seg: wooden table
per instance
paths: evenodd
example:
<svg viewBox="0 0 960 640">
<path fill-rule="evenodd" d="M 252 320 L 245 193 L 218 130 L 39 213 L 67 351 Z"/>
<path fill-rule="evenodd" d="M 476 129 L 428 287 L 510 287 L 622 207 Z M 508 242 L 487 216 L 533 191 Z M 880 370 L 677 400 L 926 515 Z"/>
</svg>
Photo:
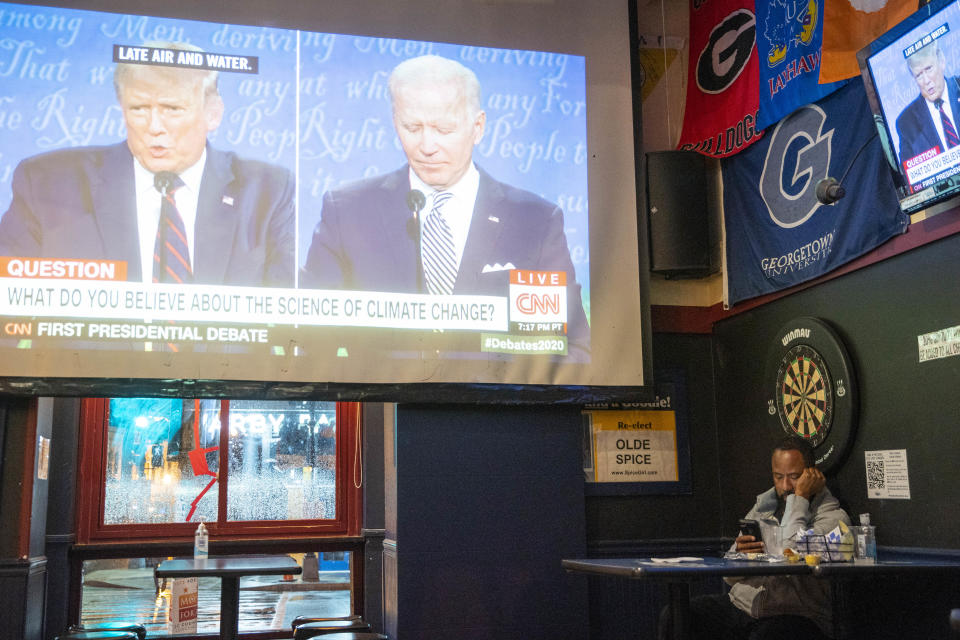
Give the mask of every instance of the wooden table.
<svg viewBox="0 0 960 640">
<path fill-rule="evenodd" d="M 239 590 L 239 579 L 244 576 L 265 575 L 299 575 L 303 570 L 291 557 L 284 555 L 270 556 L 211 556 L 205 559 L 183 558 L 163 561 L 156 569 L 156 576 L 163 578 L 204 577 L 217 577 L 221 579 L 221 587 L 220 636 L 221 640 L 236 640 L 238 636 Z"/>
</svg>

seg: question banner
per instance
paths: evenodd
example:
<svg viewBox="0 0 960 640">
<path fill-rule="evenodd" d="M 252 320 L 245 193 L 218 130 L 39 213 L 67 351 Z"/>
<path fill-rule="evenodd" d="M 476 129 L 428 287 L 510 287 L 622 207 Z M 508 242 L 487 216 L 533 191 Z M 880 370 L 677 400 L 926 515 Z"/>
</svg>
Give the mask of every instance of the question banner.
<svg viewBox="0 0 960 640">
<path fill-rule="evenodd" d="M 406 294 L 348 291 L 251 288 L 223 286 L 151 284 L 121 281 L 38 279 L 0 278 L 0 316 L 114 319 L 187 322 L 221 322 L 284 325 L 372 327 L 403 329 L 501 331 L 508 330 L 508 298 L 495 296 Z"/>
</svg>

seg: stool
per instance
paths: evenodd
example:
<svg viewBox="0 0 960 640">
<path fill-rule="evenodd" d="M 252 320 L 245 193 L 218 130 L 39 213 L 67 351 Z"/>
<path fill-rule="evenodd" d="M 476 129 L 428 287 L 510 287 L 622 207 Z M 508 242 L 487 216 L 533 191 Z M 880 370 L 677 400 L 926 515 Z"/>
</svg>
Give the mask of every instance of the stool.
<svg viewBox="0 0 960 640">
<path fill-rule="evenodd" d="M 362 619 L 360 615 L 348 615 L 350 616 L 323 617 L 297 616 L 291 623 L 291 628 L 295 631 L 297 627 L 303 624 L 313 622 L 323 622 L 345 620 L 360 620 Z"/>
<path fill-rule="evenodd" d="M 129 622 L 119 621 L 109 622 L 77 625 L 69 627 L 68 631 L 72 632 L 77 631 L 114 631 L 131 632 L 136 634 L 139 640 L 145 640 L 146 636 L 146 630 L 144 625 Z"/>
<path fill-rule="evenodd" d="M 133 632 L 121 631 L 97 631 L 76 630 L 69 631 L 62 635 L 56 636 L 54 640 L 139 640 L 137 634 Z"/>
<path fill-rule="evenodd" d="M 309 622 L 298 625 L 294 630 L 294 640 L 303 640 L 319 636 L 324 636 L 342 631 L 361 632 L 370 630 L 370 625 L 362 620 L 329 620 L 331 621 Z"/>
</svg>

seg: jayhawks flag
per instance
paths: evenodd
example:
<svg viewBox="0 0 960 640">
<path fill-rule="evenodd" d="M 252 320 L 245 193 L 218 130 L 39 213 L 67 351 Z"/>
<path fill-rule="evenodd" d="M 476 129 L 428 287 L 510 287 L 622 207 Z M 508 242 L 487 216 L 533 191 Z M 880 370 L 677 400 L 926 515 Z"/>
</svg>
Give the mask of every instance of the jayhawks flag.
<svg viewBox="0 0 960 640">
<path fill-rule="evenodd" d="M 801 107 L 766 132 L 765 138 L 744 152 L 721 162 L 724 194 L 723 199 L 726 236 L 728 304 L 796 285 L 824 274 L 878 246 L 907 227 L 910 219 L 901 212 L 862 83 L 850 83 L 821 101 Z M 820 203 L 816 187 L 828 177 L 840 178 L 847 171 L 842 183 L 847 195 L 831 206 Z"/>
<path fill-rule="evenodd" d="M 791 113 L 798 107 L 821 98 L 840 88 L 843 83 L 819 84 L 823 27 L 824 0 L 756 0 L 757 35 L 757 54 L 759 61 L 759 110 L 757 128 L 764 129 Z"/>
<path fill-rule="evenodd" d="M 690 0 L 690 34 L 688 80 L 683 129 L 678 149 L 691 150 L 713 157 L 725 157 L 739 152 L 760 139 L 762 132 L 755 126 L 758 103 L 757 59 L 755 54 L 756 26 L 753 0 Z"/>
</svg>

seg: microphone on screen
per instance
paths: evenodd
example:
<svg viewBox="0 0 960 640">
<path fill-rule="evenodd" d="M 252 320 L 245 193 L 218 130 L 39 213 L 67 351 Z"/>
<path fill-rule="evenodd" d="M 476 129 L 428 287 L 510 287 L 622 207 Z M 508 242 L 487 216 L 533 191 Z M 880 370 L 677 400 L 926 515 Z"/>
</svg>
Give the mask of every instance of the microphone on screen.
<svg viewBox="0 0 960 640">
<path fill-rule="evenodd" d="M 426 204 L 426 199 L 424 194 L 420 191 L 416 189 L 411 189 L 406 196 L 406 202 L 408 209 L 412 212 L 413 216 L 411 219 L 414 225 L 419 226 L 419 214 Z M 408 222 L 408 232 L 411 226 Z"/>
<path fill-rule="evenodd" d="M 421 259 L 421 238 L 420 227 L 421 223 L 419 214 L 426 204 L 426 197 L 422 192 L 416 189 L 412 189 L 407 193 L 406 200 L 407 207 L 413 215 L 407 222 L 407 233 L 414 242 L 415 268 L 417 276 L 417 292 L 423 292 L 424 288 L 424 280 Z"/>
<path fill-rule="evenodd" d="M 174 186 L 176 178 L 176 174 L 166 171 L 162 171 L 154 174 L 154 188 L 162 194 L 166 195 L 173 186 Z"/>
</svg>

